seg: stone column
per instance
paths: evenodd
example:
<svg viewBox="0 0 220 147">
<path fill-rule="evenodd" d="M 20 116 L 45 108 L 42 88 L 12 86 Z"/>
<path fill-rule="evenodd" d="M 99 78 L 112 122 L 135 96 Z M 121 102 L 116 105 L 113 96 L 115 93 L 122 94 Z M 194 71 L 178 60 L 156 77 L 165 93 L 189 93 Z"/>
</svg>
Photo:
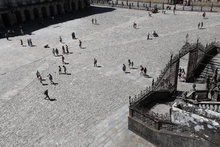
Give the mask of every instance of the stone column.
<svg viewBox="0 0 220 147">
<path fill-rule="evenodd" d="M 0 27 L 4 27 L 2 17 L 1 12 L 0 15 Z"/>
<path fill-rule="evenodd" d="M 9 12 L 9 14 L 8 12 L 9 18 L 11 25 L 13 25 L 17 23 L 17 20 L 15 14 L 13 12 Z"/>
</svg>

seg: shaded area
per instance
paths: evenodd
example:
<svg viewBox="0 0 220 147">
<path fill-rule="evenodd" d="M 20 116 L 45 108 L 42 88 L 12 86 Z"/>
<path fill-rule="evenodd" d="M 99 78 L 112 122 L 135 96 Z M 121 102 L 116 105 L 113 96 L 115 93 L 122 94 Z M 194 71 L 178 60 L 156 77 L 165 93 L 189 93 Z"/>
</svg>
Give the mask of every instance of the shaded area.
<svg viewBox="0 0 220 147">
<path fill-rule="evenodd" d="M 65 22 L 71 20 L 97 14 L 102 13 L 110 12 L 116 9 L 112 8 L 109 8 L 92 6 L 89 8 L 82 11 L 74 11 L 74 15 L 73 13 L 60 14 L 62 13 L 61 10 L 60 5 L 57 5 L 57 10 L 58 16 L 52 17 L 53 18 L 49 17 L 47 19 L 47 14 L 45 8 L 43 7 L 41 11 L 42 11 L 42 15 L 44 19 L 39 19 L 39 11 L 36 9 L 32 10 L 34 11 L 34 19 L 38 19 L 37 20 L 25 23 L 23 26 L 25 35 L 26 34 L 30 34 L 35 31 L 39 29 L 41 29 L 45 27 L 59 23 Z M 9 34 L 9 37 L 18 36 L 16 35 L 21 35 L 19 25 L 15 25 L 17 26 L 9 27 L 9 29 L 14 30 L 13 33 Z M 29 11 L 25 11 L 25 18 L 26 20 L 30 20 L 30 13 Z M 10 26 L 10 22 L 7 18 L 9 17 L 5 16 L 3 20 L 6 25 L 7 23 L 7 26 Z M 0 38 L 3 38 L 5 33 L 8 31 L 6 29 L 2 30 L 4 29 L 1 30 Z M 53 14 L 54 12 L 53 8 L 50 8 L 50 13 Z M 6 13 L 5 15 L 7 15 Z M 17 15 L 19 15 L 18 13 Z M 18 17 L 19 19 L 19 16 Z"/>
</svg>

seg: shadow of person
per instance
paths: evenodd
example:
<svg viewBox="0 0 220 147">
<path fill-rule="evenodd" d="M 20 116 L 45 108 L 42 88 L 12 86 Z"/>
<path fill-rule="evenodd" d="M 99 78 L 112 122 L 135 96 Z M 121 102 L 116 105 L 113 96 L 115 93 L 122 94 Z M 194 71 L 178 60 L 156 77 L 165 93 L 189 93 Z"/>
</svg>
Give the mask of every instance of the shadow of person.
<svg viewBox="0 0 220 147">
<path fill-rule="evenodd" d="M 48 99 L 50 101 L 58 101 L 54 98 L 50 99 L 52 98 Z"/>
<path fill-rule="evenodd" d="M 101 68 L 103 66 L 98 65 L 100 66 L 97 66 L 97 68 Z"/>
<path fill-rule="evenodd" d="M 129 74 L 131 73 L 127 71 L 124 73 Z"/>
<path fill-rule="evenodd" d="M 137 69 L 139 68 L 134 67 L 129 68 L 132 69 Z"/>
<path fill-rule="evenodd" d="M 49 84 L 45 83 L 42 83 L 43 86 L 47 86 Z"/>
<path fill-rule="evenodd" d="M 81 49 L 86 49 L 86 47 L 81 47 Z"/>
<path fill-rule="evenodd" d="M 54 82 L 52 84 L 56 86 L 57 85 L 59 84 Z"/>
<path fill-rule="evenodd" d="M 66 75 L 71 75 L 71 73 L 66 73 Z"/>
</svg>

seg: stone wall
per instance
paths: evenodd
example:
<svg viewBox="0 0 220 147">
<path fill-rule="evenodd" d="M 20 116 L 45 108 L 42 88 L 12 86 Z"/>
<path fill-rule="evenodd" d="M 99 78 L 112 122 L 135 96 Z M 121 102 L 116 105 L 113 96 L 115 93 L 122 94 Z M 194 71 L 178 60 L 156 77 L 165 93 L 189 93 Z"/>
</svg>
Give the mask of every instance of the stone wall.
<svg viewBox="0 0 220 147">
<path fill-rule="evenodd" d="M 128 117 L 128 129 L 132 131 L 145 139 L 149 141 L 157 146 L 162 147 L 195 147 L 199 146 L 206 147 L 217 147 L 217 145 L 209 142 L 203 139 L 196 137 L 192 137 L 188 135 L 184 135 L 181 133 L 174 133 L 167 131 L 162 131 L 154 129 L 144 124 L 139 120 L 136 119 L 132 117 Z"/>
<path fill-rule="evenodd" d="M 21 24 L 21 23 L 33 20 L 39 19 L 43 19 L 49 17 L 58 15 L 70 12 L 76 11 L 89 7 L 89 0 L 62 0 L 58 1 L 50 2 L 45 3 L 33 4 L 17 7 L 13 7 L 1 10 L 0 11 L 0 27 L 10 27 L 14 25 Z"/>
</svg>

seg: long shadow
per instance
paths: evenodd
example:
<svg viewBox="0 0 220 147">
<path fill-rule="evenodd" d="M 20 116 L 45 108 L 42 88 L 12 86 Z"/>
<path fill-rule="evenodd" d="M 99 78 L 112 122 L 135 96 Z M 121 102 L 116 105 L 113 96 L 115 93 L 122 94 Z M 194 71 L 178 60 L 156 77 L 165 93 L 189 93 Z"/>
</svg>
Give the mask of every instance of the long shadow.
<svg viewBox="0 0 220 147">
<path fill-rule="evenodd" d="M 101 7 L 95 6 L 91 6 L 88 8 L 80 11 L 76 11 L 72 12 L 57 16 L 53 19 L 50 17 L 49 17 L 46 19 L 42 19 L 36 20 L 23 24 L 23 31 L 24 29 L 25 34 L 29 34 L 33 35 L 32 32 L 47 27 L 51 25 L 57 24 L 68 21 L 73 20 L 79 18 L 87 17 L 88 16 L 98 14 L 110 12 L 116 10 L 113 8 Z M 12 34 L 9 34 L 9 38 L 10 37 L 21 35 L 19 27 L 21 24 L 19 24 L 12 27 L 10 27 L 6 29 L 0 29 L 0 38 L 4 38 L 5 37 L 4 35 L 7 31 L 9 29 L 13 30 L 16 32 Z M 59 25 L 57 26 L 53 26 L 56 27 L 60 27 Z"/>
</svg>

